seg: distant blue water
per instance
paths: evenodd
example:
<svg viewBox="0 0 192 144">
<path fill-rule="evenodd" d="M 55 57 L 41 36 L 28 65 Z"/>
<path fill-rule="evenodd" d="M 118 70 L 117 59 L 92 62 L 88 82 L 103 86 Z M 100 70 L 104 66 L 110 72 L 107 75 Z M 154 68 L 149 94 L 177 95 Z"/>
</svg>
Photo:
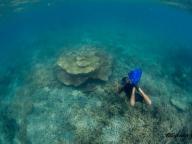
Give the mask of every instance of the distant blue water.
<svg viewBox="0 0 192 144">
<path fill-rule="evenodd" d="M 49 45 L 48 43 L 61 45 L 66 43 L 65 41 L 71 43 L 81 41 L 86 34 L 90 35 L 89 39 L 93 39 L 97 41 L 104 41 L 109 37 L 114 37 L 118 33 L 124 34 L 124 38 L 127 42 L 148 43 L 152 43 L 152 45 L 148 45 L 149 50 L 154 50 L 166 52 L 169 44 L 181 45 L 187 49 L 191 49 L 192 41 L 191 43 L 192 31 L 191 27 L 192 23 L 192 14 L 186 11 L 156 3 L 144 3 L 140 4 L 136 3 L 125 3 L 121 4 L 115 3 L 108 4 L 108 3 L 101 4 L 85 3 L 80 3 L 64 4 L 66 3 L 58 5 L 60 6 L 55 5 L 51 7 L 46 6 L 35 8 L 26 12 L 16 13 L 9 16 L 6 20 L 1 23 L 0 32 L 1 37 L 0 41 L 2 49 L 2 53 L 1 60 L 4 56 L 9 58 L 14 57 L 14 52 L 25 55 L 28 54 L 30 50 L 39 49 L 35 44 L 38 41 L 43 41 L 44 45 Z M 160 47 L 154 47 L 153 43 L 165 43 Z M 46 46 L 42 46 L 41 49 L 46 49 Z M 143 48 L 146 52 L 148 49 Z M 110 35 L 106 33 L 111 32 Z M 103 43 L 108 44 L 107 41 Z"/>
<path fill-rule="evenodd" d="M 106 48 L 118 57 L 122 57 L 122 55 L 125 51 L 131 54 L 135 54 L 137 58 L 142 59 L 153 57 L 161 58 L 161 64 L 180 64 L 179 68 L 183 70 L 183 66 L 190 67 L 192 66 L 192 43 L 191 39 L 192 35 L 192 31 L 191 27 L 192 23 L 192 15 L 190 12 L 174 7 L 169 6 L 156 2 L 144 2 L 138 3 L 130 2 L 105 2 L 92 2 L 64 3 L 60 2 L 49 6 L 47 4 L 38 6 L 22 12 L 13 13 L 1 18 L 0 29 L 0 39 L 1 51 L 0 55 L 1 71 L 3 73 L 8 69 L 13 69 L 19 72 L 23 66 L 30 65 L 33 57 L 39 53 L 39 59 L 46 59 L 53 56 L 58 50 L 65 47 L 69 49 L 79 44 L 96 44 L 102 47 L 108 47 Z M 191 81 L 190 77 L 187 81 Z"/>
</svg>

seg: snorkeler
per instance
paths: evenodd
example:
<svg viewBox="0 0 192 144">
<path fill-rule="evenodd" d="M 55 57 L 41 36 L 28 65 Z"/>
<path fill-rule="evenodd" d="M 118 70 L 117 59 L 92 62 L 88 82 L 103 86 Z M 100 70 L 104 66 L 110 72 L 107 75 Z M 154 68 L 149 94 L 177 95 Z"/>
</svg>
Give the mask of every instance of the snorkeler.
<svg viewBox="0 0 192 144">
<path fill-rule="evenodd" d="M 135 69 L 133 70 L 128 73 L 128 77 L 123 77 L 121 81 L 121 85 L 122 86 L 118 87 L 118 94 L 119 94 L 124 91 L 129 98 L 130 98 L 130 102 L 131 106 L 134 106 L 136 101 L 142 101 L 144 100 L 147 104 L 151 105 L 152 103 L 149 97 L 149 96 L 146 95 L 143 91 L 138 85 L 141 78 L 142 72 L 142 70 L 140 69 Z"/>
</svg>

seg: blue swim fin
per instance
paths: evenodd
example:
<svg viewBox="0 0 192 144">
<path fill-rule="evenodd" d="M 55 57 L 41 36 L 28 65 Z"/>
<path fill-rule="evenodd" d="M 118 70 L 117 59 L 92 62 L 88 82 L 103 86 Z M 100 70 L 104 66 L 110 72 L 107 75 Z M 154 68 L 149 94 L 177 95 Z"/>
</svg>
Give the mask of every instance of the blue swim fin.
<svg viewBox="0 0 192 144">
<path fill-rule="evenodd" d="M 136 68 L 138 69 L 135 69 L 131 71 L 128 73 L 128 77 L 131 82 L 131 84 L 136 85 L 138 84 L 141 78 L 142 74 L 142 70 L 140 68 Z"/>
</svg>

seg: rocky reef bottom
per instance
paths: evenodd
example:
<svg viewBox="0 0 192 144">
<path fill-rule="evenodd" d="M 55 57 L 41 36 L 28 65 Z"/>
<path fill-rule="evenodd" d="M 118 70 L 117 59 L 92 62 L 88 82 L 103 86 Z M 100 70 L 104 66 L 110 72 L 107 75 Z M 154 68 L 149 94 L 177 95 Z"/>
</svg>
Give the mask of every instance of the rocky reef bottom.
<svg viewBox="0 0 192 144">
<path fill-rule="evenodd" d="M 25 73 L 26 75 L 24 82 L 20 84 L 15 83 L 9 86 L 14 91 L 7 94 L 7 98 L 0 101 L 0 143 L 5 144 L 81 144 L 135 144 L 139 143 L 143 144 L 174 143 L 188 143 L 192 142 L 190 137 L 182 137 L 183 134 L 191 134 L 192 130 L 192 126 L 190 120 L 192 112 L 190 108 L 192 106 L 188 92 L 172 82 L 168 74 L 165 74 L 165 65 L 161 65 L 158 61 L 146 59 L 141 61 L 132 57 L 132 55 L 125 53 L 125 58 L 124 56 L 117 58 L 114 55 L 115 63 L 112 75 L 109 81 L 105 83 L 101 82 L 88 82 L 78 88 L 69 87 L 64 85 L 57 80 L 54 74 L 53 67 L 56 58 L 49 59 L 45 61 L 34 60 L 31 69 Z M 135 107 L 131 107 L 128 100 L 124 94 L 118 96 L 115 94 L 116 90 L 116 84 L 122 77 L 126 75 L 128 71 L 137 66 L 143 66 L 143 76 L 141 86 L 151 97 L 153 104 L 152 106 L 137 102 Z"/>
</svg>

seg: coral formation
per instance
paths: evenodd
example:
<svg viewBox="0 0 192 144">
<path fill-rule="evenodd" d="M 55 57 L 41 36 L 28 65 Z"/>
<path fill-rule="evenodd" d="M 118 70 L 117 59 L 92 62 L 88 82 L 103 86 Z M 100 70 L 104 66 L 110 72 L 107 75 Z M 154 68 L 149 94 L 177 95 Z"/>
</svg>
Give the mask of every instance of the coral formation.
<svg viewBox="0 0 192 144">
<path fill-rule="evenodd" d="M 182 111 L 187 111 L 187 110 L 189 107 L 188 100 L 183 98 L 179 98 L 174 96 L 174 98 L 173 96 L 170 100 L 171 104 L 177 108 L 178 109 Z"/>
<path fill-rule="evenodd" d="M 66 2 L 50 0 L 46 1 L 34 0 L 0 0 L 1 36 L 0 87 L 0 144 L 173 144 L 177 143 L 192 144 L 192 138 L 170 138 L 165 135 L 169 133 L 180 134 L 191 134 L 192 130 L 191 118 L 192 114 L 192 106 L 191 87 L 192 83 L 191 42 L 191 18 L 190 14 L 156 3 L 144 4 L 120 3 L 115 7 L 113 2 L 108 9 L 106 3 L 102 6 L 84 2 Z M 129 99 L 124 93 L 117 95 L 117 84 L 134 67 L 140 67 L 144 70 L 140 86 L 150 97 L 153 103 L 150 107 L 140 102 L 136 102 L 136 107 L 131 107 Z M 172 2 L 178 6 L 190 7 L 192 0 L 162 0 Z M 184 47 L 178 49 L 179 43 L 183 43 Z M 1 72 L 6 66 L 10 70 Z M 8 15 L 12 12 L 21 12 L 13 15 Z M 97 8 L 102 11 L 97 12 Z M 105 15 L 106 7 L 108 11 Z M 88 17 L 87 12 L 91 12 Z M 4 17 L 5 13 L 9 14 Z"/>
<path fill-rule="evenodd" d="M 166 137 L 167 133 L 172 132 L 177 133 L 182 131 L 191 130 L 191 125 L 187 124 L 190 119 L 188 116 L 192 100 L 190 100 L 190 94 L 171 81 L 166 80 L 168 76 L 163 77 L 159 71 L 165 71 L 163 66 L 152 64 L 157 68 L 150 71 L 146 70 L 152 66 L 145 64 L 146 69 L 140 86 L 144 88 L 150 95 L 153 101 L 153 105 L 149 107 L 138 102 L 135 108 L 130 107 L 129 102 L 124 93 L 118 96 L 115 94 L 116 90 L 115 83 L 111 82 L 101 83 L 99 85 L 88 83 L 85 88 L 81 87 L 75 88 L 62 85 L 58 82 L 54 75 L 55 71 L 54 63 L 56 59 L 50 59 L 48 63 L 39 63 L 33 66 L 28 76 L 25 84 L 17 88 L 11 102 L 7 105 L 7 109 L 0 111 L 2 116 L 0 119 L 0 132 L 5 133 L 0 136 L 0 143 L 3 143 L 4 141 L 22 143 L 33 143 L 37 144 L 44 143 L 62 144 L 67 143 L 71 144 L 80 143 L 99 143 L 103 144 L 112 143 L 116 144 L 139 143 L 145 144 L 152 143 L 174 143 L 174 139 L 170 139 Z M 67 58 L 61 56 L 57 61 L 57 69 L 69 76 L 83 78 L 87 78 L 79 81 L 84 83 L 87 79 L 93 78 L 102 79 L 98 75 L 98 71 L 103 63 L 100 63 L 101 59 L 94 58 L 94 60 L 86 61 L 82 58 L 73 58 L 78 63 L 70 67 L 61 60 Z M 119 80 L 132 67 L 120 58 L 114 68 L 112 80 Z M 89 50 L 93 55 L 99 50 Z M 61 67 L 69 69 L 65 72 Z M 70 56 L 74 54 L 70 54 L 67 60 L 71 60 Z M 144 66 L 145 61 L 139 62 Z M 178 111 L 178 109 L 184 109 L 184 111 Z M 89 54 L 86 58 L 90 59 Z M 0 108 L 4 105 L 1 103 Z M 185 108 L 186 105 L 190 107 Z M 70 76 L 68 73 L 72 73 Z M 71 78 L 69 82 L 71 83 Z"/>
<path fill-rule="evenodd" d="M 106 81 L 108 80 L 112 70 L 111 68 L 112 66 L 112 58 L 104 53 L 96 49 L 87 47 L 83 47 L 74 51 L 71 51 L 66 54 L 61 55 L 57 61 L 57 66 L 56 73 L 58 80 L 65 84 L 65 85 L 69 85 L 78 86 L 82 84 L 89 79 L 97 79 L 101 80 Z"/>
<path fill-rule="evenodd" d="M 120 144 L 122 140 L 122 138 L 124 134 L 124 133 L 128 131 L 128 127 L 126 126 L 128 126 L 126 121 L 125 118 L 124 118 L 120 116 L 116 116 L 111 119 L 110 120 L 108 126 L 107 126 L 102 129 L 101 142 L 101 143 L 110 144 Z"/>
</svg>

